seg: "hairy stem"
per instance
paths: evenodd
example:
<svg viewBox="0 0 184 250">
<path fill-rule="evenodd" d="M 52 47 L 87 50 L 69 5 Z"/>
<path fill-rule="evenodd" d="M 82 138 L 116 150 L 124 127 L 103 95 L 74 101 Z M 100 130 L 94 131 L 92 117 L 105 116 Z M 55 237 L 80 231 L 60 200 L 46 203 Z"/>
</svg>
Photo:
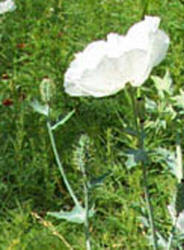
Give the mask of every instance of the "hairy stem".
<svg viewBox="0 0 184 250">
<path fill-rule="evenodd" d="M 158 249 L 156 233 L 154 221 L 153 207 L 152 206 L 149 193 L 148 185 L 147 168 L 145 160 L 141 160 L 143 175 L 144 190 L 146 201 L 147 207 L 151 229 L 153 241 L 153 249 L 156 250 Z M 135 124 L 137 135 L 139 151 L 140 149 L 143 153 L 144 151 L 144 133 L 143 121 L 141 121 L 141 117 L 140 116 L 141 110 L 139 110 L 139 107 L 138 102 L 135 98 L 135 93 L 133 93 L 132 88 L 131 86 L 130 93 L 132 102 L 132 106 L 134 115 Z"/>
<path fill-rule="evenodd" d="M 88 185 L 88 181 L 86 173 L 85 168 L 82 163 L 80 167 L 81 169 L 81 171 L 83 175 L 83 184 L 85 200 L 85 219 L 84 226 L 85 230 L 86 246 L 86 250 L 91 250 L 90 238 L 89 225 L 89 194 Z"/>
<path fill-rule="evenodd" d="M 151 226 L 153 242 L 153 246 L 154 250 L 157 250 L 158 249 L 157 242 L 155 226 L 154 221 L 154 216 L 153 209 L 150 198 L 148 186 L 147 179 L 147 169 L 145 165 L 143 163 L 143 172 L 144 186 L 144 190 L 147 206 L 149 217 L 150 224 Z"/>
<path fill-rule="evenodd" d="M 90 238 L 89 225 L 89 220 L 88 222 L 89 214 L 89 199 L 88 190 L 87 183 L 85 183 L 84 186 L 85 202 L 85 230 L 86 244 L 86 248 L 87 250 L 91 250 Z"/>
<path fill-rule="evenodd" d="M 67 188 L 67 189 L 71 196 L 76 206 L 80 206 L 80 204 L 71 187 L 68 181 L 66 176 L 61 162 L 59 156 L 56 146 L 56 145 L 53 133 L 51 127 L 51 125 L 49 121 L 47 121 L 47 126 L 50 139 L 52 147 L 56 161 L 57 164 L 62 177 L 65 184 Z"/>
<path fill-rule="evenodd" d="M 141 15 L 141 19 L 144 19 L 144 16 L 149 13 L 146 12 L 148 12 L 149 2 L 149 0 L 142 0 L 143 4 L 142 2 L 143 8 L 143 10 Z"/>
</svg>

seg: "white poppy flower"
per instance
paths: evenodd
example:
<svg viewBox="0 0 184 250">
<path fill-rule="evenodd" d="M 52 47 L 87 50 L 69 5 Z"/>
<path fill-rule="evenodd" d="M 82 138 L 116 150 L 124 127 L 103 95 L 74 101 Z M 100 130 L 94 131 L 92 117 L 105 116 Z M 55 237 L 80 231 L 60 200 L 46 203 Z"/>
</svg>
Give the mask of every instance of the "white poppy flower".
<svg viewBox="0 0 184 250">
<path fill-rule="evenodd" d="M 64 83 L 65 91 L 72 96 L 88 96 L 101 97 L 111 95 L 116 93 L 120 90 L 124 88 L 126 83 L 130 82 L 134 86 L 139 86 L 143 84 L 148 77 L 153 67 L 160 63 L 165 57 L 169 44 L 169 37 L 162 31 L 158 29 L 160 21 L 159 17 L 146 16 L 144 20 L 135 24 L 130 28 L 125 36 L 112 33 L 109 34 L 106 41 L 99 41 L 93 42 L 86 47 L 83 52 L 76 54 L 75 58 L 71 63 L 65 74 Z"/>
<path fill-rule="evenodd" d="M 13 0 L 5 0 L 7 1 L 0 2 L 0 14 L 2 14 L 9 11 L 14 11 L 16 8 L 16 6 Z"/>
</svg>

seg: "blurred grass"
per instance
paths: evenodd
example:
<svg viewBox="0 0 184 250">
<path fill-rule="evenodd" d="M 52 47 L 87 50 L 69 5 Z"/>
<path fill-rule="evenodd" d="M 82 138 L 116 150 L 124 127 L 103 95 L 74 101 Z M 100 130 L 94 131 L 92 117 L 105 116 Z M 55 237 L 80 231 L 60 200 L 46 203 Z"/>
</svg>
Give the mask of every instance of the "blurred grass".
<svg viewBox="0 0 184 250">
<path fill-rule="evenodd" d="M 67 249 L 63 242 L 31 216 L 31 211 L 35 211 L 44 216 L 47 211 L 55 211 L 65 207 L 70 209 L 73 205 L 59 175 L 49 142 L 44 118 L 33 112 L 29 105 L 30 101 L 34 98 L 39 98 L 39 84 L 46 75 L 55 82 L 57 90 L 53 105 L 56 114 L 64 114 L 76 107 L 76 113 L 72 118 L 63 128 L 56 131 L 56 135 L 59 151 L 69 179 L 77 194 L 81 197 L 82 191 L 79 185 L 79 173 L 71 159 L 74 150 L 81 133 L 87 133 L 93 142 L 95 153 L 95 159 L 93 163 L 94 171 L 98 176 L 109 169 L 113 171 L 113 176 L 107 179 L 104 186 L 95 191 L 94 197 L 96 204 L 96 216 L 91 221 L 91 227 L 94 249 L 151 249 L 145 236 L 146 231 L 139 218 L 141 214 L 146 214 L 144 208 L 143 193 L 140 180 L 141 174 L 139 167 L 127 171 L 124 158 L 121 153 L 134 144 L 134 140 L 126 135 L 116 113 L 118 112 L 124 123 L 128 123 L 131 116 L 124 93 L 120 93 L 116 96 L 97 100 L 90 98 L 72 98 L 66 95 L 63 90 L 63 75 L 75 53 L 83 49 L 89 42 L 99 39 L 104 39 L 109 32 L 116 32 L 123 34 L 130 26 L 141 18 L 143 9 L 143 1 L 139 0 L 52 0 L 48 1 L 36 0 L 16 1 L 17 8 L 15 12 L 5 14 L 1 19 L 0 34 L 0 77 L 0 102 L 8 98 L 13 101 L 13 105 L 5 106 L 1 104 L 0 109 L 1 120 L 0 125 L 0 217 L 0 249 L 17 250 Z M 154 74 L 163 75 L 167 66 L 170 70 L 174 83 L 175 92 L 183 86 L 184 78 L 184 6 L 179 0 L 171 1 L 158 0 L 149 2 L 147 14 L 160 16 L 162 20 L 161 27 L 170 35 L 171 43 L 168 54 L 164 62 L 154 70 Z M 166 204 L 168 204 L 174 185 L 174 181 L 161 164 L 156 163 L 151 169 L 150 186 L 156 216 L 157 226 L 161 231 L 166 232 L 169 226 Z M 57 229 L 70 244 L 76 249 L 84 249 L 84 238 L 81 225 L 75 225 L 52 220 Z M 174 140 L 177 129 L 171 124 L 168 131 L 161 130 L 153 140 L 154 132 L 150 131 L 147 141 L 147 146 L 151 149 L 161 146 L 167 148 L 174 144 Z M 149 79 L 145 85 L 152 96 L 156 97 L 152 86 L 153 82 Z"/>
</svg>

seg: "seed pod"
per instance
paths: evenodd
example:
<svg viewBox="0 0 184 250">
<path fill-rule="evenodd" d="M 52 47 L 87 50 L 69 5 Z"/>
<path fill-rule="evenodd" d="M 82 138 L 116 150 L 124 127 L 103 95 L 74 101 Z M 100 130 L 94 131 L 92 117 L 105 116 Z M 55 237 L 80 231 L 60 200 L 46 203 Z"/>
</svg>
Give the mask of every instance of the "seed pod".
<svg viewBox="0 0 184 250">
<path fill-rule="evenodd" d="M 178 183 L 177 190 L 175 204 L 175 209 L 178 217 L 179 215 L 184 209 L 184 180 L 183 178 L 179 184 Z"/>
</svg>

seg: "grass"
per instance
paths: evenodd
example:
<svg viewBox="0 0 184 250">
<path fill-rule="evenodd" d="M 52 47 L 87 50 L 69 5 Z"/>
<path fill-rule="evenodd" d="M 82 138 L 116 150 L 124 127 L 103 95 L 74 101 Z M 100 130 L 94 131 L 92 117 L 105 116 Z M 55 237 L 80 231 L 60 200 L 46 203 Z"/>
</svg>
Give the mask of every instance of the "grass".
<svg viewBox="0 0 184 250">
<path fill-rule="evenodd" d="M 75 249 L 85 249 L 84 235 L 82 226 L 61 221 L 45 216 L 47 211 L 57 211 L 63 208 L 67 210 L 71 209 L 73 204 L 60 177 L 54 158 L 47 133 L 45 118 L 34 112 L 30 106 L 30 101 L 36 98 L 40 99 L 39 85 L 42 79 L 47 76 L 53 80 L 57 89 L 52 106 L 54 110 L 53 120 L 59 115 L 65 115 L 75 107 L 76 112 L 69 122 L 55 132 L 59 152 L 68 177 L 77 195 L 82 199 L 81 176 L 74 159 L 74 154 L 80 135 L 84 133 L 88 134 L 92 142 L 90 168 L 93 174 L 98 176 L 110 170 L 114 173 L 106 180 L 104 185 L 98 188 L 92 196 L 95 201 L 96 215 L 90 221 L 93 249 L 137 249 L 151 249 L 146 237 L 147 231 L 139 216 L 147 216 L 141 179 L 142 173 L 139 166 L 128 169 L 125 165 L 127 148 L 135 148 L 135 138 L 127 134 L 123 127 L 132 123 L 132 117 L 124 91 L 115 96 L 100 99 L 84 98 L 72 98 L 64 93 L 63 86 L 63 75 L 75 53 L 83 49 L 89 42 L 99 39 L 104 39 L 109 32 L 117 32 L 123 34 L 130 26 L 141 18 L 143 9 L 142 0 L 116 0 L 52 0 L 48 1 L 38 0 L 18 0 L 16 11 L 1 16 L 0 37 L 0 100 L 11 99 L 14 105 L 6 106 L 1 103 L 0 110 L 1 117 L 0 126 L 0 224 L 0 250 L 33 250 L 68 249 L 65 243 L 47 227 L 32 215 L 33 210 L 46 220 L 51 221 L 61 236 Z M 162 20 L 161 27 L 170 35 L 171 43 L 168 54 L 164 62 L 152 73 L 163 77 L 166 66 L 172 74 L 175 94 L 183 87 L 184 79 L 184 22 L 184 5 L 179 1 L 156 0 L 149 3 L 147 14 L 160 16 Z M 156 226 L 164 234 L 168 236 L 168 231 L 171 227 L 171 221 L 166 207 L 172 198 L 176 181 L 171 174 L 166 163 L 160 160 L 154 161 L 150 164 L 149 181 L 153 205 L 155 209 Z M 146 147 L 151 150 L 161 147 L 171 150 L 175 150 L 175 138 L 178 131 L 182 131 L 182 123 L 176 123 L 172 120 L 168 122 L 167 130 L 160 128 L 156 134 L 154 129 L 148 129 Z M 151 79 L 144 84 L 145 92 L 151 98 L 157 101 L 157 94 Z M 149 119 L 154 121 L 154 116 Z"/>
</svg>

